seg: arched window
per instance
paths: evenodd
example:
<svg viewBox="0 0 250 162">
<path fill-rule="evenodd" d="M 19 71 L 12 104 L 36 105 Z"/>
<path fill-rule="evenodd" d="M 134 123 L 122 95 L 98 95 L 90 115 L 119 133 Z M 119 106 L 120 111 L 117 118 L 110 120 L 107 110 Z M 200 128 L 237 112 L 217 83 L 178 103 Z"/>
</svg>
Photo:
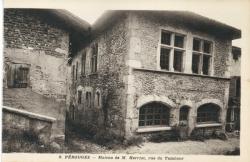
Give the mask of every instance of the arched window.
<svg viewBox="0 0 250 162">
<path fill-rule="evenodd" d="M 91 106 L 91 92 L 86 92 L 86 105 L 89 109 Z"/>
<path fill-rule="evenodd" d="M 188 123 L 188 119 L 189 107 L 188 106 L 184 106 L 180 108 L 179 118 L 180 124 L 185 125 L 189 124 Z"/>
<path fill-rule="evenodd" d="M 81 104 L 82 102 L 82 91 L 78 91 L 78 104 Z"/>
<path fill-rule="evenodd" d="M 199 107 L 197 111 L 197 123 L 212 123 L 219 122 L 219 117 L 220 107 L 217 105 L 210 103 L 209 104 L 205 104 Z"/>
<path fill-rule="evenodd" d="M 100 107 L 101 103 L 101 99 L 100 92 L 98 90 L 96 93 L 96 106 L 99 107 Z"/>
<path fill-rule="evenodd" d="M 160 103 L 154 102 L 147 104 L 141 107 L 139 111 L 139 126 L 165 126 L 169 125 L 169 108 L 166 106 Z"/>
</svg>

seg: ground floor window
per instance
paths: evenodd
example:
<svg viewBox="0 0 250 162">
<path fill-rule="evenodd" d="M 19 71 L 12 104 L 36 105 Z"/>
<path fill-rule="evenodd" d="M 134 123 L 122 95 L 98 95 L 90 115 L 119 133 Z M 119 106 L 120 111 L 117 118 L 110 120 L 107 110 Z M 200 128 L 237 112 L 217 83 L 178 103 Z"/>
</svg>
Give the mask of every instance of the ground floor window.
<svg viewBox="0 0 250 162">
<path fill-rule="evenodd" d="M 220 107 L 218 105 L 212 104 L 205 104 L 201 106 L 200 106 L 197 111 L 197 123 L 212 123 L 219 122 L 219 115 Z"/>
<path fill-rule="evenodd" d="M 179 120 L 180 124 L 181 125 L 185 125 L 185 127 L 188 123 L 188 119 L 189 107 L 188 106 L 184 106 L 180 108 Z"/>
<path fill-rule="evenodd" d="M 154 102 L 145 105 L 140 108 L 139 113 L 139 126 L 165 126 L 169 125 L 169 108 L 161 103 Z"/>
<path fill-rule="evenodd" d="M 9 69 L 7 73 L 8 75 L 8 87 L 13 88 L 24 88 L 28 87 L 29 77 L 29 66 L 26 64 L 11 64 L 9 67 Z"/>
</svg>

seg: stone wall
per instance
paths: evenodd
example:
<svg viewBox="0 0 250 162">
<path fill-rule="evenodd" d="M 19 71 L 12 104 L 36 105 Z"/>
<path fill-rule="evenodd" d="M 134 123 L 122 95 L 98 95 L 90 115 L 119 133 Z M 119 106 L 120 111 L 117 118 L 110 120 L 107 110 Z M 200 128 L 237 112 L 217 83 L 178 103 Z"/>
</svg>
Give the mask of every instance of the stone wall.
<svg viewBox="0 0 250 162">
<path fill-rule="evenodd" d="M 225 123 L 228 97 L 229 81 L 228 79 L 223 79 L 204 77 L 194 76 L 190 75 L 174 74 L 166 72 L 157 72 L 152 70 L 134 69 L 133 74 L 133 84 L 132 88 L 136 91 L 130 97 L 134 99 L 129 103 L 130 107 L 127 111 L 127 117 L 128 121 L 131 121 L 127 129 L 129 135 L 135 134 L 138 128 L 139 118 L 139 108 L 143 105 L 154 101 L 164 103 L 170 106 L 170 126 L 174 126 L 179 124 L 179 114 L 181 106 L 190 106 L 188 119 L 189 131 L 190 134 L 197 124 L 196 122 L 197 112 L 197 108 L 203 104 L 209 103 L 213 103 L 220 106 L 220 115 L 219 119 L 223 126 Z"/>
<path fill-rule="evenodd" d="M 69 112 L 75 111 L 76 119 L 72 121 L 89 127 L 102 128 L 107 128 L 113 131 L 118 135 L 127 138 L 135 135 L 138 128 L 138 114 L 140 106 L 148 102 L 158 101 L 163 102 L 172 107 L 171 112 L 170 126 L 178 125 L 179 117 L 179 107 L 186 105 L 191 108 L 189 115 L 189 135 L 196 125 L 197 108 L 203 104 L 210 103 L 214 103 L 220 107 L 220 116 L 219 118 L 221 125 L 216 127 L 224 128 L 228 97 L 229 83 L 227 70 L 229 65 L 229 60 L 228 56 L 231 49 L 231 40 L 227 40 L 202 32 L 194 30 L 182 24 L 178 24 L 174 21 L 163 20 L 152 15 L 148 15 L 139 13 L 129 12 L 124 18 L 112 24 L 93 40 L 73 58 L 70 71 L 72 72 L 72 67 L 78 63 L 77 79 L 73 80 L 70 92 L 71 105 L 69 108 Z M 161 29 L 163 29 L 183 34 L 187 36 L 186 45 L 186 50 L 184 60 L 184 73 L 166 72 L 162 72 L 159 68 L 159 48 Z M 191 70 L 192 52 L 192 38 L 195 37 L 213 42 L 213 51 L 211 76 L 193 75 Z M 98 62 L 97 73 L 90 73 L 90 65 L 91 47 L 98 42 Z M 86 75 L 81 75 L 81 61 L 84 50 L 87 54 L 86 69 Z M 95 107 L 95 95 L 96 91 L 100 91 L 102 95 L 102 107 Z M 92 107 L 86 107 L 86 92 L 92 92 Z M 78 99 L 77 95 L 79 90 L 82 91 L 82 103 L 78 105 Z"/>
<path fill-rule="evenodd" d="M 4 18 L 4 81 L 3 85 L 7 88 L 7 69 L 14 63 L 26 64 L 30 67 L 29 74 L 30 83 L 29 87 L 34 91 L 45 96 L 65 101 L 66 95 L 66 62 L 69 51 L 69 34 L 60 25 L 56 25 L 56 20 L 53 20 L 50 16 L 45 13 L 38 12 L 40 11 L 20 9 L 17 10 L 13 9 L 5 9 Z"/>
<path fill-rule="evenodd" d="M 73 59 L 71 66 L 71 74 L 72 72 L 72 67 L 78 63 L 78 69 L 77 73 L 78 78 L 73 81 L 71 88 L 71 102 L 76 109 L 76 119 L 72 121 L 83 126 L 81 127 L 92 127 L 98 134 L 101 130 L 106 129 L 115 134 L 122 137 L 124 136 L 124 122 L 126 98 L 125 87 L 123 77 L 126 72 L 125 59 L 128 49 L 128 22 L 127 17 L 121 17 L 121 19 L 113 24 L 99 35 L 80 51 L 77 54 Z M 91 73 L 90 67 L 91 65 L 90 61 L 91 59 L 92 47 L 94 44 L 98 44 L 98 56 L 97 73 Z M 82 59 L 82 53 L 86 52 L 86 73 L 81 75 Z M 86 93 L 91 91 L 91 97 L 92 99 L 91 106 L 86 106 Z M 77 91 L 82 91 L 82 103 L 78 105 Z M 100 106 L 97 106 L 97 99 L 96 92 L 99 92 L 101 96 Z M 71 113 L 73 109 L 68 108 Z"/>
<path fill-rule="evenodd" d="M 188 115 L 189 135 L 192 131 L 196 126 L 197 108 L 203 104 L 208 103 L 213 103 L 221 107 L 219 121 L 222 124 L 219 126 L 220 130 L 225 128 L 225 123 L 229 89 L 229 79 L 225 78 L 229 76 L 228 72 L 229 64 L 229 56 L 231 49 L 231 40 L 229 40 L 192 29 L 182 24 L 178 24 L 173 20 L 160 19 L 152 15 L 131 12 L 129 18 L 130 47 L 128 56 L 129 60 L 127 62 L 130 68 L 127 78 L 128 82 L 127 101 L 126 130 L 126 136 L 129 137 L 137 134 L 139 119 L 139 108 L 144 104 L 155 101 L 164 103 L 172 107 L 170 111 L 170 126 L 173 126 L 179 123 L 179 113 L 180 107 L 185 105 L 190 107 L 189 117 Z M 178 33 L 186 35 L 186 50 L 183 61 L 184 67 L 184 73 L 166 72 L 160 70 L 159 63 L 159 56 L 160 50 L 159 46 L 160 42 L 161 29 L 167 30 L 171 32 Z M 213 51 L 211 76 L 193 75 L 191 70 L 192 54 L 192 43 L 193 37 L 195 37 L 213 42 Z M 218 127 L 208 126 L 207 130 L 213 129 Z"/>
<path fill-rule="evenodd" d="M 51 133 L 53 122 L 57 119 L 50 117 L 41 115 L 22 110 L 17 109 L 4 106 L 3 109 L 2 129 L 3 131 L 3 151 L 6 152 L 24 152 L 25 149 L 23 143 L 27 140 L 26 142 L 39 142 L 41 146 L 42 145 L 48 145 L 51 141 Z"/>
<path fill-rule="evenodd" d="M 159 47 L 161 34 L 161 30 L 165 30 L 176 33 L 182 34 L 186 36 L 185 43 L 185 47 L 186 51 L 184 55 L 184 73 L 191 73 L 192 49 L 193 37 L 195 37 L 213 42 L 213 56 L 212 67 L 211 71 L 213 76 L 223 77 L 227 77 L 230 75 L 226 73 L 229 67 L 230 63 L 229 56 L 231 52 L 231 40 L 229 40 L 199 31 L 193 29 L 189 27 L 179 23 L 178 24 L 173 20 L 169 19 L 169 20 L 159 18 L 159 15 L 149 15 L 146 13 L 135 12 L 131 12 L 129 18 L 130 40 L 130 48 L 129 59 L 135 60 L 139 62 L 141 68 L 152 69 L 159 70 L 159 57 L 160 49 Z"/>
</svg>

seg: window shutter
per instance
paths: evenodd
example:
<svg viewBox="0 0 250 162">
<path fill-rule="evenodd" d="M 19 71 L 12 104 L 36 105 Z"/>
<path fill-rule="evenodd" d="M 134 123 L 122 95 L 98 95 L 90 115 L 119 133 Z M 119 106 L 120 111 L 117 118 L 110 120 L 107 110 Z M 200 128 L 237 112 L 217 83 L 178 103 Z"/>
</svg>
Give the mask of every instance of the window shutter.
<svg viewBox="0 0 250 162">
<path fill-rule="evenodd" d="M 232 77 L 230 83 L 230 88 L 229 93 L 230 97 L 235 97 L 236 95 L 236 78 L 234 77 Z"/>
<path fill-rule="evenodd" d="M 7 86 L 10 88 L 14 86 L 14 75 L 15 71 L 14 73 L 15 67 L 14 65 L 8 65 L 7 70 Z"/>
</svg>

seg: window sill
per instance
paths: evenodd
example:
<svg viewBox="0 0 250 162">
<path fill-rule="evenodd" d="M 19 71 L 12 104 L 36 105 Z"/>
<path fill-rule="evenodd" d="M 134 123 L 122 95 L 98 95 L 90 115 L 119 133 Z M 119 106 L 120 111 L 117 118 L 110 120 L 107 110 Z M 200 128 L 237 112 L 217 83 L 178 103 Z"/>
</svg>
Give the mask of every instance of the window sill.
<svg viewBox="0 0 250 162">
<path fill-rule="evenodd" d="M 230 80 L 230 78 L 221 77 L 208 75 L 204 75 L 191 73 L 179 72 L 175 71 L 159 70 L 154 69 L 140 68 L 133 68 L 133 70 L 142 71 L 154 72 L 159 73 L 173 74 L 180 75 L 192 76 L 197 77 L 210 78 L 215 79 Z"/>
<path fill-rule="evenodd" d="M 170 130 L 173 128 L 169 127 L 140 127 L 142 128 L 138 128 L 136 131 L 137 133 L 152 132 L 161 131 Z"/>
<path fill-rule="evenodd" d="M 211 123 L 207 124 L 206 123 L 202 124 L 198 124 L 197 123 L 196 128 L 211 127 L 222 126 L 222 124 L 220 123 Z"/>
</svg>

